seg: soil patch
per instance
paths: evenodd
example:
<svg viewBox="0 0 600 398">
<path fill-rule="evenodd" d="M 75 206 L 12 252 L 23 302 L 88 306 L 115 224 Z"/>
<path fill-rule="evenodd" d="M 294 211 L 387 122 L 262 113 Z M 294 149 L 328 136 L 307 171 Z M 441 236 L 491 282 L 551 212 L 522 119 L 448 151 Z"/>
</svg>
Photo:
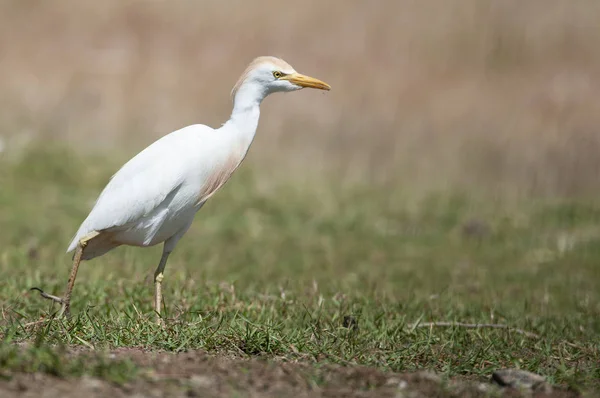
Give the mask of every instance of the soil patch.
<svg viewBox="0 0 600 398">
<path fill-rule="evenodd" d="M 140 349 L 120 349 L 111 351 L 108 355 L 110 359 L 130 359 L 143 369 L 133 380 L 123 385 L 117 385 L 107 381 L 87 376 L 79 378 L 58 378 L 42 373 L 15 373 L 5 380 L 0 381 L 0 396 L 37 397 L 132 397 L 160 397 L 164 396 L 183 397 L 228 397 L 235 396 L 258 397 L 459 397 L 471 397 L 488 396 L 495 390 L 504 392 L 505 396 L 517 397 L 522 395 L 517 391 L 508 389 L 501 390 L 486 380 L 455 379 L 445 382 L 435 374 L 426 371 L 406 374 L 384 372 L 374 368 L 358 366 L 347 366 L 255 358 L 246 358 L 224 355 L 213 355 L 200 351 L 177 353 L 147 351 Z M 534 397 L 577 397 L 577 393 L 556 388 L 550 393 L 533 393 Z M 77 350 L 70 355 L 90 355 L 87 351 Z"/>
</svg>

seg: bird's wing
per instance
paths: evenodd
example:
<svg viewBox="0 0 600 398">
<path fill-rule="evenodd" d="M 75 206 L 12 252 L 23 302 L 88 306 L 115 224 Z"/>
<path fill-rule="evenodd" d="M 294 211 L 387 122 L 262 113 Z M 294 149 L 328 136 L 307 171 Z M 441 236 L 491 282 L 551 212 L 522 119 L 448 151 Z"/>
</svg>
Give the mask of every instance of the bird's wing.
<svg viewBox="0 0 600 398">
<path fill-rule="evenodd" d="M 161 138 L 142 151 L 124 165 L 111 179 L 98 198 L 93 208 L 76 233 L 67 251 L 74 250 L 80 240 L 91 232 L 127 226 L 140 220 L 154 211 L 169 197 L 180 188 L 186 178 L 190 149 L 190 145 L 195 146 L 197 141 L 197 135 L 213 129 L 202 125 L 194 125 L 174 132 Z"/>
</svg>

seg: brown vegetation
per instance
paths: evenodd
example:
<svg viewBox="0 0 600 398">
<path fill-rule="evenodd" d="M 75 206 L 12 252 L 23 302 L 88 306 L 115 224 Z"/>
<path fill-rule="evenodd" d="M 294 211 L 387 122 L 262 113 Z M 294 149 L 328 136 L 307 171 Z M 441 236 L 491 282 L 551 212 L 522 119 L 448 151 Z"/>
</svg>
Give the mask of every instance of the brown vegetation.
<svg viewBox="0 0 600 398">
<path fill-rule="evenodd" d="M 92 1 L 64 0 L 60 2 L 5 0 L 0 5 L 0 135 L 7 143 L 7 151 L 32 138 L 62 139 L 77 147 L 114 149 L 126 143 L 130 155 L 161 135 L 188 124 L 201 123 L 217 126 L 227 118 L 230 107 L 229 93 L 239 74 L 255 55 L 279 55 L 299 70 L 327 81 L 334 89 L 329 93 L 306 92 L 292 96 L 270 98 L 265 102 L 258 138 L 250 153 L 249 162 L 278 167 L 262 167 L 259 174 L 267 179 L 280 175 L 308 178 L 326 168 L 349 180 L 374 177 L 383 181 L 406 184 L 406 190 L 418 194 L 433 189 L 464 187 L 471 191 L 489 189 L 527 195 L 584 195 L 600 191 L 600 145 L 598 127 L 600 120 L 600 46 L 600 3 L 596 0 L 541 0 L 496 2 L 484 0 L 383 0 L 376 2 L 341 0 L 289 2 L 271 1 Z"/>
</svg>

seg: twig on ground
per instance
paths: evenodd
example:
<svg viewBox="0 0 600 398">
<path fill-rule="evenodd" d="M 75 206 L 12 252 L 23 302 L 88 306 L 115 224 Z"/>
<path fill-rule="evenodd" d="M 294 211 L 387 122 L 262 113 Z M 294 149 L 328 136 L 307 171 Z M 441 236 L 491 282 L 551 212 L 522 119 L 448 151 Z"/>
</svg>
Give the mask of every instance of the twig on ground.
<svg viewBox="0 0 600 398">
<path fill-rule="evenodd" d="M 420 328 L 427 327 L 431 328 L 436 327 L 456 327 L 472 329 L 480 329 L 487 328 L 498 329 L 502 329 L 515 332 L 526 336 L 531 338 L 538 339 L 542 338 L 538 334 L 521 329 L 502 324 L 477 324 L 458 322 L 429 322 L 410 324 L 408 325 L 410 329 Z"/>
<path fill-rule="evenodd" d="M 510 331 L 535 339 L 541 339 L 542 337 L 535 333 L 503 324 L 476 324 L 457 322 L 450 322 L 443 321 L 439 322 L 429 322 L 419 323 L 419 322 L 408 325 L 409 329 L 413 330 L 416 328 L 430 327 L 428 328 L 439 327 L 456 327 L 472 329 L 481 329 L 485 328 L 498 329 L 502 329 Z M 577 344 L 564 340 L 563 343 L 571 347 L 580 349 L 581 347 Z"/>
<path fill-rule="evenodd" d="M 48 319 L 44 319 L 32 322 L 27 323 L 21 326 L 25 327 L 29 327 L 33 326 L 47 322 L 51 320 L 51 318 L 46 318 Z"/>
</svg>

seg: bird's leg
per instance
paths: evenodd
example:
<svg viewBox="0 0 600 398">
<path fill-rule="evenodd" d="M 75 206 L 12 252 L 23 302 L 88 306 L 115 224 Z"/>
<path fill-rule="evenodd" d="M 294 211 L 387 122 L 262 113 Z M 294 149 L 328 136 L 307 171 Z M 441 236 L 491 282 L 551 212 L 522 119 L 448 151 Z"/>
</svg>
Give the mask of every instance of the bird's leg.
<svg viewBox="0 0 600 398">
<path fill-rule="evenodd" d="M 81 239 L 78 244 L 73 259 L 73 263 L 64 298 L 62 298 L 46 293 L 39 288 L 35 287 L 30 290 L 38 290 L 43 298 L 52 300 L 61 304 L 61 309 L 57 317 L 68 316 L 70 311 L 70 302 L 71 296 L 78 270 L 83 254 L 84 249 L 89 241 L 99 234 L 95 232 Z"/>
<path fill-rule="evenodd" d="M 78 243 L 73 259 L 73 263 L 66 290 L 62 302 L 61 310 L 59 316 L 63 315 L 68 317 L 70 314 L 70 301 L 78 270 L 83 254 L 86 245 L 89 239 L 80 239 L 79 245 Z"/>
<path fill-rule="evenodd" d="M 157 325 L 165 326 L 163 320 L 160 314 L 162 305 L 162 282 L 164 277 L 163 273 L 169 256 L 170 255 L 170 251 L 163 250 L 162 256 L 158 266 L 156 269 L 154 274 L 155 292 L 154 308 L 156 312 L 157 316 Z"/>
<path fill-rule="evenodd" d="M 177 243 L 189 228 L 194 218 L 190 218 L 185 226 L 178 231 L 175 235 L 166 240 L 163 246 L 163 251 L 161 259 L 158 266 L 155 271 L 154 276 L 155 287 L 154 308 L 157 315 L 157 324 L 164 327 L 164 321 L 160 314 L 162 305 L 162 283 L 164 276 L 164 271 L 169 255 L 174 249 Z"/>
</svg>

